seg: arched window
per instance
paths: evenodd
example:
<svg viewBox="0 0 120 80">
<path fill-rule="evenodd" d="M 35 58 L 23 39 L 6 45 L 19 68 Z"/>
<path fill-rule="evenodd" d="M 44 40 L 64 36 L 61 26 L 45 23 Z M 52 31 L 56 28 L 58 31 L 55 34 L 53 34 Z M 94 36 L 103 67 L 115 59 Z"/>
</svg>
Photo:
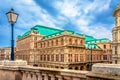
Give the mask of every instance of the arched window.
<svg viewBox="0 0 120 80">
<path fill-rule="evenodd" d="M 83 44 L 83 40 L 81 40 L 80 43 L 81 46 Z"/>
<path fill-rule="evenodd" d="M 61 41 L 61 45 L 64 45 L 64 41 L 62 37 Z"/>
<path fill-rule="evenodd" d="M 106 49 L 106 45 L 104 45 L 104 49 Z"/>
<path fill-rule="evenodd" d="M 76 38 L 75 43 L 76 46 L 78 42 Z"/>
<path fill-rule="evenodd" d="M 49 48 L 49 42 L 48 40 L 47 45 Z"/>
<path fill-rule="evenodd" d="M 51 41 L 51 45 L 53 46 L 53 41 Z"/>
<path fill-rule="evenodd" d="M 72 39 L 70 37 L 69 39 L 69 43 L 71 46 L 72 43 Z"/>
<path fill-rule="evenodd" d="M 56 41 L 56 45 L 58 45 L 58 38 Z"/>
<path fill-rule="evenodd" d="M 34 43 L 34 48 L 37 48 L 37 43 Z"/>
<path fill-rule="evenodd" d="M 45 43 L 44 41 L 44 48 L 46 44 Z"/>
</svg>

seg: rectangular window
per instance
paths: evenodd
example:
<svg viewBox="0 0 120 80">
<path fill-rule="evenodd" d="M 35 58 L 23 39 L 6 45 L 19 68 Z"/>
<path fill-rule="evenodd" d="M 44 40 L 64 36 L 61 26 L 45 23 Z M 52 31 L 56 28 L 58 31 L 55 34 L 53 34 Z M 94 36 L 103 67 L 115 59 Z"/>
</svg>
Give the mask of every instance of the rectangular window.
<svg viewBox="0 0 120 80">
<path fill-rule="evenodd" d="M 115 60 L 115 64 L 117 64 L 117 60 Z"/>
<path fill-rule="evenodd" d="M 61 54 L 61 62 L 64 62 L 64 54 Z"/>
<path fill-rule="evenodd" d="M 54 54 L 52 54 L 51 57 L 51 61 L 54 61 Z"/>
<path fill-rule="evenodd" d="M 59 61 L 59 56 L 60 55 L 56 54 L 56 61 Z"/>
<path fill-rule="evenodd" d="M 49 55 L 47 55 L 47 61 L 50 61 Z"/>
<path fill-rule="evenodd" d="M 117 54 L 117 46 L 115 46 L 115 54 Z"/>
<path fill-rule="evenodd" d="M 80 58 L 80 62 L 83 62 L 84 61 L 83 56 L 81 53 Z M 88 58 L 89 58 L 89 57 L 88 56 Z"/>
<path fill-rule="evenodd" d="M 75 62 L 78 62 L 78 54 L 75 54 L 74 57 L 75 58 Z"/>
<path fill-rule="evenodd" d="M 34 43 L 34 48 L 37 48 L 37 43 Z"/>
<path fill-rule="evenodd" d="M 68 54 L 68 62 L 72 62 L 72 54 Z"/>
<path fill-rule="evenodd" d="M 46 61 L 46 55 L 44 55 L 44 61 Z"/>
<path fill-rule="evenodd" d="M 103 55 L 103 60 L 107 60 L 107 55 Z"/>
<path fill-rule="evenodd" d="M 41 56 L 41 62 L 42 60 L 42 54 Z"/>
</svg>

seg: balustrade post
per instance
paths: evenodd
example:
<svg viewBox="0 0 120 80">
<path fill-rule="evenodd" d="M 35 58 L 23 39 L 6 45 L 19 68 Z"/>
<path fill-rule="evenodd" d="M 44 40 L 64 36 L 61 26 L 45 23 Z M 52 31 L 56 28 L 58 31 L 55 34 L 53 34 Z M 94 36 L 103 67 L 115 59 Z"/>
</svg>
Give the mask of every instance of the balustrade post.
<svg viewBox="0 0 120 80">
<path fill-rule="evenodd" d="M 37 80 L 36 75 L 36 73 L 33 73 L 33 77 L 32 80 Z"/>
<path fill-rule="evenodd" d="M 55 80 L 55 76 L 53 75 L 49 75 L 51 78 L 51 80 Z"/>
<path fill-rule="evenodd" d="M 22 71 L 23 74 L 22 79 L 22 80 L 26 80 L 27 79 L 26 74 L 26 72 Z"/>
<path fill-rule="evenodd" d="M 32 80 L 31 73 L 29 71 L 28 76 L 29 77 L 25 80 Z"/>
<path fill-rule="evenodd" d="M 48 74 L 43 74 L 44 76 L 44 80 L 48 80 Z"/>
<path fill-rule="evenodd" d="M 41 73 L 37 73 L 38 79 L 38 80 L 42 80 L 42 74 Z"/>
</svg>

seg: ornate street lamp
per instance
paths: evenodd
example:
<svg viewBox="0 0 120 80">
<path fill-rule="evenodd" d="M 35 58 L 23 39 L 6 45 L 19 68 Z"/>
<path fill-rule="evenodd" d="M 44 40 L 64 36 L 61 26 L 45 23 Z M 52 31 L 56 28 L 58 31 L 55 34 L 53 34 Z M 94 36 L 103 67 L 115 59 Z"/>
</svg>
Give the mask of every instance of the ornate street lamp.
<svg viewBox="0 0 120 80">
<path fill-rule="evenodd" d="M 13 26 L 14 28 L 14 23 L 16 23 L 18 16 L 18 14 L 14 12 L 14 9 L 12 9 L 7 13 L 6 13 L 9 23 L 10 21 L 11 27 L 11 60 L 14 60 L 14 29 Z"/>
</svg>

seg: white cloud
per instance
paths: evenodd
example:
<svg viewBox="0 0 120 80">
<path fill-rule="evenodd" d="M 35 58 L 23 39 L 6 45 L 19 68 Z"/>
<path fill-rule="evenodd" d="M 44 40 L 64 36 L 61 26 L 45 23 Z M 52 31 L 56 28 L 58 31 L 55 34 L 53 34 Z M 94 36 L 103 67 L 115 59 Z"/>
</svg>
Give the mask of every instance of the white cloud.
<svg viewBox="0 0 120 80">
<path fill-rule="evenodd" d="M 64 19 L 66 19 L 66 17 L 77 27 L 78 31 L 79 31 L 86 34 L 95 36 L 96 38 L 100 38 L 104 37 L 112 39 L 111 38 L 111 31 L 106 28 L 110 25 L 105 25 L 98 22 L 99 23 L 94 23 L 93 21 L 96 17 L 95 18 L 95 14 L 100 13 L 105 10 L 109 9 L 110 4 L 111 0 L 95 0 L 92 2 L 88 0 L 86 1 L 74 0 L 68 1 L 70 0 L 64 0 L 62 1 L 55 1 L 53 5 L 53 8 L 55 5 L 55 9 L 61 14 L 65 16 Z M 109 26 L 112 27 L 112 26 L 113 25 Z"/>
<path fill-rule="evenodd" d="M 72 18 L 80 15 L 79 8 L 77 5 L 76 7 L 78 0 L 74 0 L 68 1 L 70 0 L 65 0 L 63 1 L 55 1 L 53 5 L 55 5 L 55 7 L 59 12 L 67 17 L 72 17 Z M 79 12 L 79 13 L 78 14 L 78 12 Z"/>
<path fill-rule="evenodd" d="M 101 0 L 103 1 L 99 0 L 93 0 L 95 1 L 89 4 L 90 5 L 85 6 L 85 10 L 84 8 L 85 13 L 91 12 L 96 13 L 98 13 L 104 10 L 107 10 L 109 7 L 111 0 Z"/>
</svg>

